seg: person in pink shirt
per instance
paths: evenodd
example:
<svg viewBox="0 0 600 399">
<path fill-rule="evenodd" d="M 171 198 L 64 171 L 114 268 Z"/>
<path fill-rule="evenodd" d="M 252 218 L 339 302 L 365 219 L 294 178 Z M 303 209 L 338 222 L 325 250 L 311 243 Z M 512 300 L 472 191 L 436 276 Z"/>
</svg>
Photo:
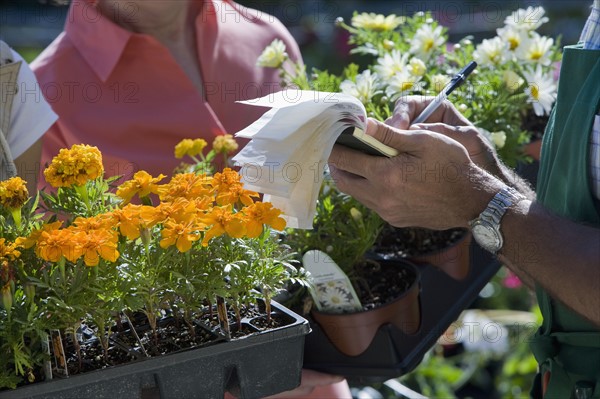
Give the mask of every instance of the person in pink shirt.
<svg viewBox="0 0 600 399">
<path fill-rule="evenodd" d="M 107 174 L 129 177 L 141 168 L 154 175 L 171 172 L 179 163 L 173 156 L 173 147 L 183 138 L 203 138 L 210 143 L 215 135 L 237 132 L 261 116 L 264 110 L 242 105 L 235 101 L 259 97 L 280 89 L 280 79 L 275 69 L 256 67 L 256 61 L 265 47 L 275 39 L 283 40 L 292 61 L 302 61 L 298 46 L 282 23 L 268 14 L 241 6 L 232 1 L 206 0 L 153 1 L 133 0 L 76 0 L 71 3 L 64 31 L 32 64 L 44 96 L 60 118 L 43 138 L 42 167 L 62 148 L 81 143 L 97 146 L 102 152 Z M 299 389 L 285 393 L 280 397 L 351 398 L 347 383 L 340 377 L 305 370 Z M 42 176 L 39 188 L 46 186 Z"/>
<path fill-rule="evenodd" d="M 213 137 L 224 132 L 234 133 L 257 119 L 265 110 L 235 103 L 239 100 L 255 98 L 280 89 L 280 79 L 275 69 L 256 67 L 256 61 L 264 48 L 277 38 L 286 44 L 290 58 L 296 61 L 301 60 L 299 49 L 289 32 L 276 18 L 229 1 L 208 0 L 184 1 L 156 1 L 76 0 L 71 3 L 64 31 L 32 64 L 44 95 L 60 118 L 43 140 L 42 166 L 61 150 L 79 142 L 97 146 L 103 153 L 107 173 L 128 176 L 142 168 L 152 174 L 169 173 L 178 163 L 171 150 L 183 138 L 205 138 L 210 144 Z"/>
</svg>

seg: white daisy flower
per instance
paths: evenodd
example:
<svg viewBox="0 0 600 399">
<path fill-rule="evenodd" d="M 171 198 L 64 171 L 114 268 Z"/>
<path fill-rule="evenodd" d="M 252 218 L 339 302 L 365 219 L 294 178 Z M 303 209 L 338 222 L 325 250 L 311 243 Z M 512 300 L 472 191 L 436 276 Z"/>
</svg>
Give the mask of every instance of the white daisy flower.
<svg viewBox="0 0 600 399">
<path fill-rule="evenodd" d="M 497 29 L 497 34 L 503 41 L 507 42 L 509 46 L 509 50 L 514 52 L 518 50 L 523 43 L 527 41 L 528 37 L 527 31 L 515 28 L 516 27 L 508 25 L 504 27 Z"/>
<path fill-rule="evenodd" d="M 371 74 L 371 70 L 366 70 L 356 76 L 356 82 L 349 80 L 343 81 L 340 86 L 340 91 L 345 94 L 351 95 L 359 99 L 363 104 L 367 104 L 373 96 L 380 93 L 379 86 L 379 79 L 377 74 Z"/>
<path fill-rule="evenodd" d="M 535 114 L 539 116 L 543 116 L 549 114 L 556 99 L 557 91 L 557 87 L 551 74 L 544 74 L 542 71 L 541 66 L 538 65 L 535 71 L 527 71 L 524 73 L 528 86 L 524 91 L 528 97 L 527 102 L 532 104 Z"/>
<path fill-rule="evenodd" d="M 442 35 L 442 27 L 438 26 L 434 29 L 428 24 L 421 26 L 416 32 L 412 40 L 410 52 L 425 60 L 427 60 L 435 48 L 445 44 L 445 39 Z"/>
<path fill-rule="evenodd" d="M 271 44 L 264 49 L 262 53 L 259 57 L 257 61 L 257 66 L 262 67 L 279 68 L 287 58 L 286 47 L 282 40 L 275 39 Z"/>
<path fill-rule="evenodd" d="M 514 27 L 518 29 L 532 31 L 538 28 L 549 20 L 548 18 L 544 16 L 545 12 L 544 8 L 540 6 L 532 7 L 530 6 L 526 9 L 519 9 L 506 18 L 504 22 L 507 25 Z"/>
<path fill-rule="evenodd" d="M 504 83 L 509 91 L 509 92 L 513 93 L 519 88 L 523 85 L 524 82 L 523 78 L 513 71 L 511 70 L 505 70 L 503 73 L 503 79 Z"/>
<path fill-rule="evenodd" d="M 377 64 L 374 68 L 377 75 L 381 77 L 382 80 L 386 81 L 391 78 L 397 73 L 401 72 L 406 68 L 407 64 L 408 54 L 402 55 L 399 50 L 394 50 L 390 53 L 386 53 L 383 57 L 381 57 L 377 60 Z"/>
<path fill-rule="evenodd" d="M 430 77 L 431 88 L 436 92 L 436 93 L 441 91 L 450 81 L 451 80 L 449 76 L 442 74 L 436 74 Z"/>
<path fill-rule="evenodd" d="M 426 66 L 424 62 L 420 59 L 416 57 L 414 57 L 410 60 L 409 65 L 409 69 L 410 73 L 416 76 L 422 76 L 425 74 L 426 70 Z"/>
<path fill-rule="evenodd" d="M 481 65 L 496 66 L 505 62 L 508 55 L 508 43 L 497 36 L 491 39 L 484 39 L 477 47 L 473 55 L 474 59 Z"/>
<path fill-rule="evenodd" d="M 491 133 L 491 140 L 494 145 L 497 149 L 500 149 L 504 147 L 506 143 L 507 134 L 503 131 L 497 131 L 499 132 L 495 132 Z"/>
<path fill-rule="evenodd" d="M 399 16 L 392 14 L 385 16 L 381 14 L 369 13 L 362 13 L 353 16 L 351 22 L 352 26 L 356 28 L 360 28 L 379 31 L 386 31 L 393 30 L 405 21 L 405 17 Z"/>
<path fill-rule="evenodd" d="M 409 93 L 421 79 L 421 76 L 417 76 L 412 74 L 407 70 L 395 74 L 388 82 L 387 81 L 388 85 L 386 89 L 386 94 L 393 102 L 400 97 Z"/>
<path fill-rule="evenodd" d="M 351 302 L 352 298 L 349 294 L 338 288 L 328 288 L 320 292 L 319 301 L 322 308 L 331 311 L 350 310 L 354 310 L 353 303 Z"/>
<path fill-rule="evenodd" d="M 551 64 L 551 49 L 554 43 L 553 39 L 545 36 L 542 36 L 532 31 L 532 36 L 521 45 L 516 53 L 517 58 L 524 61 L 543 65 L 547 66 Z"/>
</svg>

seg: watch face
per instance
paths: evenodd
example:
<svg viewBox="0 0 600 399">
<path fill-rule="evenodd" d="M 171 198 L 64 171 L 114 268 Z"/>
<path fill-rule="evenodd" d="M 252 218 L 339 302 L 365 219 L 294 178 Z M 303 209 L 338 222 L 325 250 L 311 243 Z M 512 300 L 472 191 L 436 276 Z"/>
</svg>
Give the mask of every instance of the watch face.
<svg viewBox="0 0 600 399">
<path fill-rule="evenodd" d="M 485 249 L 495 254 L 500 248 L 502 243 L 500 236 L 493 227 L 478 223 L 473 226 L 472 231 L 474 237 L 478 244 Z"/>
</svg>

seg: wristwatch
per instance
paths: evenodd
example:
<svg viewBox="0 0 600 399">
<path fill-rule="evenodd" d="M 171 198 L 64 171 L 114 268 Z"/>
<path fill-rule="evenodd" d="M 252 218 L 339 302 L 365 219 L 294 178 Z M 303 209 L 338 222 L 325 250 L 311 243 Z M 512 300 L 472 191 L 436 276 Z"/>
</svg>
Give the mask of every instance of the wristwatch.
<svg viewBox="0 0 600 399">
<path fill-rule="evenodd" d="M 509 207 L 526 198 L 512 187 L 506 187 L 497 193 L 490 202 L 485 210 L 475 219 L 469 222 L 475 241 L 484 249 L 496 255 L 502 247 L 504 242 L 503 237 L 500 231 L 500 223 L 502 218 Z"/>
</svg>

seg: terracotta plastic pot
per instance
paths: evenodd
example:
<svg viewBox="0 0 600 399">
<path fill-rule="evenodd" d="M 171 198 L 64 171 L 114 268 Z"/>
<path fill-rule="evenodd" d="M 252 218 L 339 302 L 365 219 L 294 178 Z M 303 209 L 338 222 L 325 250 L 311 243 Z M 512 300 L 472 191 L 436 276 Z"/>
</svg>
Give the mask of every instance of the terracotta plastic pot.
<svg viewBox="0 0 600 399">
<path fill-rule="evenodd" d="M 473 235 L 466 229 L 464 236 L 457 242 L 453 245 L 436 252 L 410 258 L 417 264 L 429 264 L 440 269 L 453 278 L 457 280 L 462 280 L 466 278 L 469 273 L 470 267 L 470 246 Z"/>
<path fill-rule="evenodd" d="M 408 289 L 394 301 L 371 310 L 347 314 L 330 314 L 317 311 L 311 312 L 313 318 L 320 326 L 333 345 L 342 353 L 349 356 L 358 356 L 368 348 L 379 328 L 386 324 L 391 324 L 406 334 L 413 334 L 418 331 L 421 318 L 419 301 L 420 283 L 420 275 L 417 267 L 407 261 L 398 261 L 396 262 L 387 262 L 387 267 L 402 267 L 409 268 L 414 271 L 415 280 Z"/>
<path fill-rule="evenodd" d="M 536 139 L 525 145 L 524 149 L 524 153 L 527 155 L 531 156 L 534 160 L 538 160 L 539 161 L 541 157 L 541 153 L 542 139 Z"/>
</svg>

